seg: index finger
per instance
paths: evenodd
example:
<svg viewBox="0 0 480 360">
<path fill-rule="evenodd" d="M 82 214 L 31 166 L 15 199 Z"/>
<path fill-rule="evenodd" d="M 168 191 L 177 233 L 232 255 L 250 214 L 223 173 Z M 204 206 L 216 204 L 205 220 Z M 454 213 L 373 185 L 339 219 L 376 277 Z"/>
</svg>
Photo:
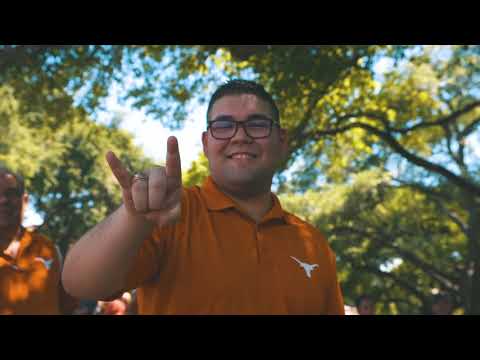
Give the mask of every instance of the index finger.
<svg viewBox="0 0 480 360">
<path fill-rule="evenodd" d="M 180 184 L 182 176 L 181 169 L 181 163 L 180 156 L 177 139 L 173 136 L 168 138 L 167 143 L 166 167 L 166 174 L 168 178 L 171 178 L 176 181 Z"/>
<path fill-rule="evenodd" d="M 118 157 L 111 151 L 108 151 L 106 155 L 106 159 L 109 166 L 112 172 L 121 186 L 121 187 L 125 189 L 129 189 L 131 184 L 131 176 L 129 172 Z"/>
</svg>

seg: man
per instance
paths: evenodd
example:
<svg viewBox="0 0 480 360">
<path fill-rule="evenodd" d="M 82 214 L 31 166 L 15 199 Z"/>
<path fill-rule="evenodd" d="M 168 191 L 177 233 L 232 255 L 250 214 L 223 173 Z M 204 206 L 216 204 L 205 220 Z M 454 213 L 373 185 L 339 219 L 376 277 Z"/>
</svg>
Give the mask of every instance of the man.
<svg viewBox="0 0 480 360">
<path fill-rule="evenodd" d="M 211 175 L 201 187 L 183 188 L 181 182 L 181 168 L 177 140 L 173 137 L 168 138 L 166 167 L 158 167 L 133 177 L 113 153 L 107 153 L 107 162 L 122 188 L 124 203 L 118 210 L 83 236 L 73 247 L 66 260 L 63 278 L 66 289 L 75 296 L 94 298 L 114 298 L 126 290 L 137 288 L 138 314 L 344 314 L 343 302 L 336 276 L 335 256 L 324 237 L 316 229 L 283 210 L 277 198 L 270 190 L 274 173 L 287 154 L 287 134 L 280 126 L 278 109 L 270 95 L 257 83 L 234 79 L 216 90 L 210 101 L 207 112 L 207 129 L 202 135 L 203 150 L 208 159 Z"/>
<path fill-rule="evenodd" d="M 454 305 L 452 299 L 448 294 L 444 293 L 439 293 L 434 296 L 432 300 L 431 311 L 431 315 L 452 315 L 454 309 Z"/>
<path fill-rule="evenodd" d="M 49 239 L 35 231 L 24 228 L 22 224 L 24 212 L 28 202 L 28 196 L 25 192 L 23 177 L 4 167 L 0 167 L 0 314 L 62 314 L 71 313 L 76 303 L 63 289 L 60 282 L 61 274 L 61 259 L 59 251 Z"/>
<path fill-rule="evenodd" d="M 129 292 L 125 292 L 118 298 L 111 301 L 103 302 L 99 302 L 99 308 L 98 315 L 128 315 L 132 301 L 132 296 Z"/>
<path fill-rule="evenodd" d="M 359 315 L 375 315 L 375 305 L 373 300 L 370 296 L 366 295 L 361 295 L 356 301 L 356 306 L 358 314 Z"/>
</svg>

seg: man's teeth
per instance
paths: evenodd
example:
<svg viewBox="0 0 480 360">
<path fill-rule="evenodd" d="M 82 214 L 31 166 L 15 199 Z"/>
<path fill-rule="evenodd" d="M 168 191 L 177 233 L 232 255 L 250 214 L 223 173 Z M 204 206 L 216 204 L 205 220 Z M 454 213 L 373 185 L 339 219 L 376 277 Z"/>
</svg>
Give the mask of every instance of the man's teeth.
<svg viewBox="0 0 480 360">
<path fill-rule="evenodd" d="M 241 159 L 254 158 L 254 156 L 249 154 L 234 154 L 230 157 L 234 159 Z"/>
</svg>

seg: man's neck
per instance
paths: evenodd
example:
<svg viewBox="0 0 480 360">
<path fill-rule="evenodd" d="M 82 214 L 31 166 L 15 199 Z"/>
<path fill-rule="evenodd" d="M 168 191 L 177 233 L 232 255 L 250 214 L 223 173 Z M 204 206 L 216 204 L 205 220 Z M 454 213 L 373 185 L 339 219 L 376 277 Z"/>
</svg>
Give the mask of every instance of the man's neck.
<svg viewBox="0 0 480 360">
<path fill-rule="evenodd" d="M 221 190 L 226 194 L 234 200 L 246 214 L 250 217 L 257 223 L 259 223 L 272 207 L 273 203 L 272 195 L 270 191 L 247 197 L 243 197 L 237 196 L 228 192 L 229 191 Z"/>
</svg>

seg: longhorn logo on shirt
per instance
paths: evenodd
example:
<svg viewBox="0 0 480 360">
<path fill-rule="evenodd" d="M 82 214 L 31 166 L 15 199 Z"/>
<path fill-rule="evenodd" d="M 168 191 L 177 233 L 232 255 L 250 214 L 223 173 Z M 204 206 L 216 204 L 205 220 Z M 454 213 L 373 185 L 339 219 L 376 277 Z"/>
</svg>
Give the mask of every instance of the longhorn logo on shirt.
<svg viewBox="0 0 480 360">
<path fill-rule="evenodd" d="M 47 270 L 49 270 L 53 262 L 53 259 L 48 260 L 41 257 L 35 257 L 34 261 L 39 261 L 43 263 Z"/>
<path fill-rule="evenodd" d="M 292 256 L 289 256 L 298 263 L 305 271 L 308 278 L 311 278 L 311 273 L 317 266 L 318 268 L 318 264 L 311 264 L 305 263 Z"/>
</svg>

